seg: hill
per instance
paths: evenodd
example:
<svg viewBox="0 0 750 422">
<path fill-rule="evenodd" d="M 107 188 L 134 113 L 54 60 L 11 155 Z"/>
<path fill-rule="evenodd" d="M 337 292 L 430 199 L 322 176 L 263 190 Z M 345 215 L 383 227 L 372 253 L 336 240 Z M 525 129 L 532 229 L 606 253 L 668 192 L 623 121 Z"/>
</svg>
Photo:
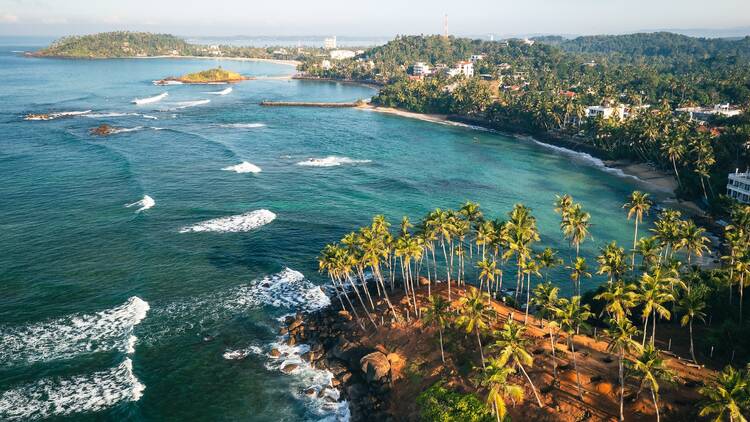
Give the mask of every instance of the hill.
<svg viewBox="0 0 750 422">
<path fill-rule="evenodd" d="M 56 41 L 48 47 L 37 52 L 33 55 L 44 57 L 95 58 L 142 57 L 165 55 L 190 55 L 196 53 L 197 47 L 188 43 L 182 39 L 168 34 L 156 34 L 141 32 L 133 32 L 119 31 L 80 36 L 71 36 L 62 38 Z"/>
</svg>

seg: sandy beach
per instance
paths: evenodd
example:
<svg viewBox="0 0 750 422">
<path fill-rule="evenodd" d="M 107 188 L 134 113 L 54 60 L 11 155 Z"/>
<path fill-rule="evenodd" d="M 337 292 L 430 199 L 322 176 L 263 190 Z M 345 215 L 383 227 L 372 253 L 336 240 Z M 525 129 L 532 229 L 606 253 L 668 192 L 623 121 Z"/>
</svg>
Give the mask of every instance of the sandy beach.
<svg viewBox="0 0 750 422">
<path fill-rule="evenodd" d="M 218 57 L 196 56 L 184 56 L 163 55 L 159 56 L 138 57 L 136 56 L 126 58 L 135 59 L 201 59 L 219 61 L 251 61 L 273 63 L 282 65 L 293 66 L 296 68 L 301 62 L 294 60 L 267 59 L 263 58 L 230 57 Z"/>
</svg>

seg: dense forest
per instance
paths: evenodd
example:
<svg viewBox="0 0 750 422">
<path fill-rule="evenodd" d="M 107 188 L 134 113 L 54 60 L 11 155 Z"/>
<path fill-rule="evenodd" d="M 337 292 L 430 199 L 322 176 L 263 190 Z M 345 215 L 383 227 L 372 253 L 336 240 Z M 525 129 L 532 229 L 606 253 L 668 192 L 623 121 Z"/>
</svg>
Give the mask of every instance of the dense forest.
<svg viewBox="0 0 750 422">
<path fill-rule="evenodd" d="M 747 110 L 750 97 L 749 38 L 739 40 L 701 39 L 666 33 L 582 37 L 571 40 L 554 37 L 543 37 L 534 42 L 511 40 L 495 42 L 436 36 L 404 36 L 369 50 L 356 59 L 339 61 L 324 70 L 312 56 L 302 63 L 301 69 L 310 75 L 346 79 L 376 80 L 386 85 L 372 101 L 379 105 L 403 108 L 418 112 L 456 115 L 493 128 L 529 133 L 549 139 L 566 139 L 591 148 L 604 158 L 622 158 L 651 163 L 674 174 L 679 182 L 678 195 L 722 207 L 727 173 L 750 165 L 750 114 L 728 118 L 718 117 L 706 122 L 690 119 L 689 115 L 676 112 L 677 108 L 728 103 Z M 419 61 L 435 66 L 441 64 L 449 65 L 479 54 L 484 57 L 475 63 L 475 77 L 449 77 L 443 73 L 416 80 L 410 79 L 411 66 Z M 595 105 L 623 107 L 628 118 L 585 118 L 586 108 Z"/>
</svg>

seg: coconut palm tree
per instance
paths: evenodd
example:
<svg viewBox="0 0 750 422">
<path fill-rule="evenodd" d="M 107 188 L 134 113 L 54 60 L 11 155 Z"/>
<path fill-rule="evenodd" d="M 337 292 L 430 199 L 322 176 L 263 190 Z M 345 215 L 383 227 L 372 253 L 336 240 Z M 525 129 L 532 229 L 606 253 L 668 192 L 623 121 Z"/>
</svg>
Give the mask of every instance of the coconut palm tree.
<svg viewBox="0 0 750 422">
<path fill-rule="evenodd" d="M 626 271 L 627 267 L 625 261 L 624 249 L 617 246 L 616 242 L 612 241 L 600 250 L 600 255 L 597 256 L 597 261 L 599 265 L 598 274 L 608 274 L 608 281 L 610 284 L 614 281 L 619 281 Z"/>
<path fill-rule="evenodd" d="M 637 306 L 639 299 L 635 286 L 631 284 L 626 284 L 621 281 L 608 284 L 605 290 L 594 297 L 595 300 L 600 300 L 605 302 L 604 309 L 611 317 L 619 321 L 630 315 L 633 307 Z"/>
<path fill-rule="evenodd" d="M 524 394 L 523 389 L 518 385 L 512 384 L 507 378 L 515 372 L 515 369 L 506 362 L 503 362 L 496 358 L 492 358 L 481 374 L 479 385 L 487 389 L 487 394 L 486 401 L 491 407 L 493 413 L 496 417 L 497 422 L 501 422 L 505 420 L 507 415 L 507 408 L 506 399 L 510 399 L 514 404 L 519 401 L 523 400 Z"/>
<path fill-rule="evenodd" d="M 477 224 L 483 219 L 483 214 L 480 208 L 479 203 L 468 201 L 459 209 L 459 213 L 469 222 L 471 228 L 476 228 Z M 470 257 L 473 257 L 473 243 L 470 239 L 469 243 Z"/>
<path fill-rule="evenodd" d="M 581 281 L 585 278 L 590 278 L 593 276 L 588 272 L 588 268 L 585 257 L 577 257 L 574 262 L 572 266 L 567 266 L 565 267 L 571 271 L 570 277 L 573 282 L 576 292 L 580 297 L 580 287 Z"/>
<path fill-rule="evenodd" d="M 480 283 L 480 291 L 486 282 L 487 289 L 487 293 L 491 295 L 491 285 L 496 282 L 496 277 L 502 273 L 502 270 L 498 269 L 496 261 L 489 261 L 485 259 L 477 263 L 477 266 L 480 271 L 479 275 Z"/>
<path fill-rule="evenodd" d="M 576 252 L 576 257 L 578 257 L 580 246 L 589 235 L 590 219 L 590 213 L 583 211 L 581 204 L 575 204 L 567 210 L 567 218 L 563 218 L 560 226 L 565 238 L 569 239 L 570 243 L 575 246 Z"/>
<path fill-rule="evenodd" d="M 531 243 L 541 240 L 536 226 L 536 220 L 531 214 L 530 209 L 521 204 L 516 204 L 513 209 L 509 214 L 509 219 L 505 226 L 505 231 L 508 244 L 508 248 L 503 256 L 507 258 L 515 255 L 517 263 L 517 284 L 515 294 L 516 302 L 518 299 L 518 294 L 521 289 L 521 284 L 523 276 L 523 271 L 531 254 Z"/>
<path fill-rule="evenodd" d="M 733 268 L 735 273 L 738 278 L 738 286 L 740 297 L 740 304 L 739 311 L 740 309 L 739 319 L 741 323 L 743 320 L 743 303 L 744 299 L 743 297 L 744 289 L 750 281 L 750 277 L 747 276 L 750 274 L 750 253 L 746 250 L 735 258 L 735 262 Z"/>
<path fill-rule="evenodd" d="M 696 225 L 692 220 L 686 220 L 680 226 L 680 238 L 677 245 L 678 249 L 685 249 L 687 253 L 688 265 L 691 265 L 691 257 L 694 255 L 702 258 L 704 252 L 709 250 L 707 244 L 711 241 L 704 235 L 705 229 Z"/>
<path fill-rule="evenodd" d="M 637 254 L 639 254 L 642 258 L 642 262 L 641 269 L 647 270 L 652 267 L 658 262 L 658 258 L 660 255 L 660 241 L 655 237 L 652 236 L 639 239 L 635 249 Z"/>
<path fill-rule="evenodd" d="M 689 326 L 690 350 L 691 358 L 697 363 L 694 350 L 693 333 L 693 321 L 697 319 L 705 322 L 705 313 L 706 303 L 705 298 L 707 294 L 706 286 L 699 285 L 683 290 L 676 304 L 675 311 L 683 314 L 680 322 L 682 326 Z"/>
<path fill-rule="evenodd" d="M 674 372 L 667 368 L 661 355 L 655 348 L 653 344 L 649 344 L 644 348 L 642 352 L 633 362 L 633 374 L 639 378 L 639 389 L 636 398 L 640 395 L 641 390 L 646 386 L 650 390 L 655 409 L 657 422 L 660 422 L 659 402 L 658 404 L 660 382 L 671 382 L 675 376 Z"/>
<path fill-rule="evenodd" d="M 580 380 L 580 376 L 577 364 L 575 345 L 573 335 L 579 331 L 581 327 L 585 327 L 587 322 L 593 315 L 588 304 L 581 305 L 580 300 L 580 296 L 574 296 L 569 299 L 564 298 L 560 299 L 555 309 L 556 319 L 560 326 L 561 330 L 567 333 L 567 341 L 573 360 L 579 398 L 583 400 L 582 390 Z"/>
<path fill-rule="evenodd" d="M 632 324 L 628 318 L 614 319 L 613 317 L 609 322 L 609 326 L 605 331 L 605 335 L 609 337 L 608 351 L 615 353 L 618 358 L 620 389 L 620 399 L 619 420 L 624 422 L 624 391 L 625 387 L 624 372 L 624 361 L 627 354 L 635 351 L 640 352 L 642 346 L 631 338 L 639 334 L 637 328 Z"/>
<path fill-rule="evenodd" d="M 524 337 L 526 327 L 519 324 L 512 319 L 505 323 L 501 330 L 495 333 L 496 339 L 494 343 L 490 348 L 498 350 L 499 354 L 498 358 L 500 363 L 505 363 L 510 362 L 524 374 L 533 392 L 539 406 L 544 407 L 535 387 L 524 367 L 533 365 L 533 358 L 527 350 L 527 341 Z"/>
<path fill-rule="evenodd" d="M 551 248 L 547 247 L 542 252 L 537 254 L 535 258 L 541 269 L 545 269 L 545 281 L 548 281 L 549 277 L 549 271 L 553 268 L 562 264 L 563 260 L 557 256 L 557 251 Z"/>
<path fill-rule="evenodd" d="M 439 295 L 431 295 L 429 298 L 429 306 L 424 309 L 422 318 L 425 325 L 437 328 L 439 335 L 439 342 L 442 362 L 445 363 L 444 347 L 443 342 L 443 331 L 448 325 L 452 314 L 450 312 L 450 304 Z"/>
<path fill-rule="evenodd" d="M 679 233 L 681 212 L 669 209 L 665 209 L 660 213 L 658 218 L 651 230 L 662 246 L 665 258 L 671 257 L 672 248 L 679 240 Z"/>
<path fill-rule="evenodd" d="M 748 422 L 742 412 L 744 406 L 748 400 L 747 393 L 749 381 L 747 375 L 740 371 L 735 370 L 732 366 L 727 366 L 718 376 L 716 380 L 711 384 L 700 389 L 699 391 L 705 398 L 701 406 L 700 416 L 716 415 L 714 421 L 719 422 L 723 420 L 726 414 L 730 422 Z"/>
<path fill-rule="evenodd" d="M 476 229 L 476 237 L 475 242 L 478 249 L 481 245 L 482 253 L 481 257 L 484 261 L 486 258 L 486 252 L 487 246 L 492 244 L 494 239 L 495 231 L 495 227 L 493 221 L 489 220 L 482 220 L 478 225 Z"/>
<path fill-rule="evenodd" d="M 486 367 L 481 340 L 481 333 L 489 327 L 489 321 L 493 314 L 493 311 L 490 304 L 490 298 L 488 294 L 483 292 L 472 286 L 469 289 L 466 293 L 460 300 L 460 314 L 456 319 L 456 323 L 464 328 L 467 334 L 475 333 L 479 348 L 482 366 L 484 368 Z"/>
<path fill-rule="evenodd" d="M 642 345 L 645 345 L 646 333 L 648 324 L 649 316 L 653 317 L 652 322 L 653 330 L 651 340 L 652 345 L 655 341 L 655 329 L 657 316 L 669 320 L 672 315 L 665 305 L 668 302 L 673 302 L 675 298 L 671 291 L 671 285 L 677 282 L 675 278 L 665 275 L 661 267 L 655 267 L 651 273 L 646 272 L 642 274 L 639 286 L 639 299 L 643 306 L 642 315 L 644 322 L 643 338 Z"/>
<path fill-rule="evenodd" d="M 573 198 L 569 194 L 565 194 L 562 196 L 556 195 L 554 206 L 554 211 L 561 215 L 561 219 L 564 220 L 566 219 L 569 211 L 573 204 Z"/>
<path fill-rule="evenodd" d="M 452 245 L 453 234 L 454 230 L 452 226 L 451 217 L 449 213 L 440 209 L 436 209 L 432 214 L 430 219 L 430 223 L 439 236 L 445 262 L 448 287 L 448 300 L 451 301 L 451 275 L 452 269 L 449 263 L 446 244 Z"/>
<path fill-rule="evenodd" d="M 631 267 L 635 269 L 635 251 L 638 239 L 638 224 L 643 221 L 643 216 L 647 215 L 652 205 L 652 202 L 649 198 L 648 194 L 638 191 L 633 191 L 628 199 L 628 202 L 623 205 L 623 208 L 627 209 L 627 219 L 629 220 L 634 217 L 635 228 L 633 242 L 633 250 Z"/>
<path fill-rule="evenodd" d="M 547 282 L 539 285 L 534 289 L 534 293 L 533 302 L 536 307 L 540 317 L 540 327 L 543 327 L 545 318 L 549 321 L 548 326 L 551 349 L 552 353 L 553 373 L 553 382 L 557 382 L 556 341 L 555 335 L 558 325 L 556 321 L 556 309 L 558 301 L 559 288 L 555 287 L 552 283 Z"/>
</svg>

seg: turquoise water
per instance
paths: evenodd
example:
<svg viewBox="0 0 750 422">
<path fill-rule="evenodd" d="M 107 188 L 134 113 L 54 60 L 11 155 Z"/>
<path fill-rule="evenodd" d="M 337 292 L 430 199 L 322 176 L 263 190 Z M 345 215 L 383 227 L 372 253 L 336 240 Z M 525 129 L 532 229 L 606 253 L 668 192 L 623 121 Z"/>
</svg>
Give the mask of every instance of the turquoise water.
<svg viewBox="0 0 750 422">
<path fill-rule="evenodd" d="M 317 271 L 315 256 L 322 247 L 381 212 L 396 223 L 404 213 L 416 220 L 432 207 L 456 207 L 468 199 L 479 201 L 489 216 L 504 216 L 516 201 L 531 206 L 540 223 L 543 244 L 560 248 L 567 257 L 571 252 L 559 234 L 552 203 L 556 193 L 570 193 L 592 213 L 594 240 L 584 244 L 583 253 L 589 257 L 610 238 L 628 245 L 633 231 L 620 206 L 637 182 L 606 172 L 584 158 L 560 153 L 527 140 L 354 109 L 262 108 L 256 104 L 262 100 L 348 101 L 373 95 L 373 89 L 349 85 L 285 80 L 255 80 L 236 85 L 228 96 L 206 94 L 224 86 L 152 86 L 153 79 L 206 68 L 215 63 L 203 60 L 131 60 L 79 61 L 24 58 L 10 52 L 28 48 L 3 44 L 0 48 L 0 389 L 0 418 L 51 417 L 74 420 L 243 420 L 266 421 L 335 418 L 336 411 L 299 393 L 325 375 L 308 370 L 285 376 L 262 355 L 278 330 L 277 318 L 297 309 L 315 309 L 328 301 L 316 286 L 326 281 Z M 256 210 L 271 210 L 276 219 L 249 232 L 179 232 L 211 219 L 237 215 Z M 289 74 L 290 67 L 263 63 L 223 61 L 222 66 L 254 77 Z M 27 113 L 86 111 L 90 114 L 47 121 L 23 121 Z M 356 162 L 328 167 L 303 166 L 296 163 L 329 156 L 346 157 Z M 103 123 L 134 130 L 103 138 L 90 136 L 89 129 Z M 246 161 L 263 169 L 261 173 L 238 173 L 222 169 Z M 139 106 L 130 100 L 169 92 L 161 102 Z M 146 195 L 156 202 L 152 208 L 137 212 L 140 205 L 125 207 Z M 203 98 L 211 103 L 177 109 Z M 570 283 L 560 275 L 560 284 L 570 292 Z"/>
</svg>

